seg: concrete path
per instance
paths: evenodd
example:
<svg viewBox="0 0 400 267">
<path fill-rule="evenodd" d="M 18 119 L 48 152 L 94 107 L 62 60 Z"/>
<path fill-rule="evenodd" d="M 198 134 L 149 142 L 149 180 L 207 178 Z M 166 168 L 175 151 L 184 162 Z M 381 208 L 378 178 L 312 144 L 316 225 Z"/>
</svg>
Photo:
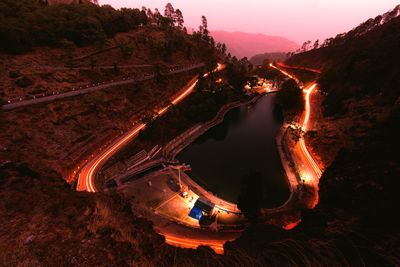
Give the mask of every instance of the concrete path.
<svg viewBox="0 0 400 267">
<path fill-rule="evenodd" d="M 111 80 L 110 82 L 104 83 L 100 83 L 93 85 L 89 85 L 75 89 L 75 88 L 70 91 L 66 92 L 54 92 L 49 95 L 42 95 L 35 97 L 35 95 L 32 99 L 18 98 L 13 100 L 9 100 L 8 103 L 2 106 L 2 110 L 11 110 L 17 108 L 33 105 L 37 104 L 50 102 L 66 98 L 80 95 L 95 91 L 102 90 L 115 86 L 136 83 L 152 79 L 156 76 L 154 74 L 150 74 L 140 78 L 124 78 L 121 80 L 115 81 Z M 205 63 L 200 63 L 192 65 L 183 67 L 176 67 L 170 68 L 167 75 L 171 75 L 189 71 L 195 69 L 199 68 L 204 67 Z"/>
</svg>

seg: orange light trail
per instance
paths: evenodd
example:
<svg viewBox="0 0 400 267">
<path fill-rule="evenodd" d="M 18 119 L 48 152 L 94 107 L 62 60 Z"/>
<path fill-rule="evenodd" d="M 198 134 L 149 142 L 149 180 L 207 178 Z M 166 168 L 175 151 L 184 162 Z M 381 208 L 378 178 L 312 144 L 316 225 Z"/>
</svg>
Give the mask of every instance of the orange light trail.
<svg viewBox="0 0 400 267">
<path fill-rule="evenodd" d="M 80 179 L 81 175 L 85 177 L 85 184 L 81 187 L 78 180 L 78 185 L 77 189 L 80 191 L 96 192 L 95 186 L 93 181 L 94 173 L 104 162 L 107 159 L 118 149 L 124 144 L 137 134 L 140 130 L 144 129 L 146 125 L 142 123 L 133 129 L 126 135 L 123 138 L 113 145 L 93 162 L 90 166 L 90 164 L 86 165 L 90 168 L 86 171 L 85 167 L 84 170 L 83 168 L 79 177 Z"/>
<path fill-rule="evenodd" d="M 197 249 L 200 246 L 208 246 L 214 250 L 217 254 L 222 254 L 224 253 L 224 249 L 223 245 L 228 240 L 199 240 L 195 239 L 178 237 L 170 235 L 166 235 L 162 234 L 164 235 L 166 239 L 166 243 L 175 246 L 183 248 Z"/>
<path fill-rule="evenodd" d="M 94 159 L 91 161 L 87 161 L 86 165 L 82 168 L 80 173 L 78 177 L 77 190 L 79 191 L 96 192 L 94 181 L 96 174 L 98 170 L 105 162 L 109 158 L 118 150 L 122 147 L 138 134 L 140 131 L 146 127 L 146 124 L 139 122 L 136 126 L 127 133 L 119 140 L 104 151 Z M 195 87 L 199 79 L 197 79 L 183 92 L 176 97 L 172 102 L 173 105 L 176 105 L 191 93 Z M 157 111 L 158 116 L 160 116 L 167 112 L 171 105 L 169 105 Z M 225 67 L 221 64 L 218 64 L 217 68 L 212 71 L 212 72 L 221 70 Z M 210 74 L 207 73 L 202 76 L 206 77 Z"/>
<path fill-rule="evenodd" d="M 140 122 L 132 129 L 120 139 L 109 147 L 94 159 L 90 161 L 86 160 L 86 165 L 82 168 L 78 178 L 77 190 L 79 191 L 96 192 L 94 181 L 96 173 L 103 164 L 119 149 L 129 142 L 133 138 L 143 129 L 146 127 L 146 124 Z M 185 248 L 195 249 L 202 245 L 211 247 L 217 254 L 223 254 L 224 250 L 223 246 L 227 239 L 215 240 L 201 240 L 175 236 L 168 234 L 164 234 L 161 230 L 160 234 L 164 235 L 168 244 Z M 167 112 L 170 107 L 177 104 L 190 94 L 196 86 L 198 79 L 197 79 L 183 92 L 180 94 L 171 102 L 172 104 L 161 109 L 156 113 L 160 116 Z M 219 71 L 223 69 L 225 65 L 218 64 L 218 67 L 214 71 Z M 202 76 L 206 77 L 210 74 L 207 73 Z M 76 171 L 72 172 L 76 174 Z"/>
<path fill-rule="evenodd" d="M 301 221 L 301 219 L 299 219 L 295 221 L 288 224 L 284 226 L 283 225 L 283 229 L 287 230 L 291 230 L 297 226 Z"/>
<path fill-rule="evenodd" d="M 286 76 L 294 80 L 298 83 L 299 81 L 296 77 L 292 75 L 281 69 L 280 69 L 272 64 L 271 62 L 269 65 L 269 66 L 279 71 L 285 75 Z"/>
<path fill-rule="evenodd" d="M 312 184 L 316 192 L 314 201 L 311 207 L 315 207 L 318 202 L 318 187 L 319 179 L 322 175 L 322 171 L 316 162 L 307 148 L 304 137 L 302 135 L 299 141 L 299 149 L 295 149 L 297 156 L 304 164 L 305 168 L 309 170 L 306 171 L 306 177 L 303 175 L 304 180 Z M 308 88 L 304 90 L 305 96 L 305 110 L 303 122 L 301 124 L 301 131 L 306 132 L 310 120 L 311 110 L 310 98 L 317 85 L 316 83 L 312 83 Z M 285 75 L 291 78 L 294 77 L 282 70 L 272 64 L 270 66 L 280 71 Z M 295 226 L 298 223 L 294 223 Z"/>
<path fill-rule="evenodd" d="M 320 74 L 321 72 L 320 70 L 311 68 L 303 67 L 299 67 L 286 65 L 280 62 L 277 62 L 278 65 L 285 68 L 296 69 L 300 70 L 304 70 L 317 73 Z"/>
<path fill-rule="evenodd" d="M 308 89 L 306 93 L 305 101 L 306 103 L 306 107 L 304 119 L 302 126 L 302 131 L 306 133 L 308 123 L 309 121 L 311 111 L 310 98 L 311 93 L 313 92 L 317 85 L 318 84 L 314 83 Z M 300 138 L 299 142 L 301 147 L 314 171 L 317 175 L 318 179 L 322 174 L 322 172 L 317 164 L 309 152 L 305 144 L 304 138 Z"/>
</svg>

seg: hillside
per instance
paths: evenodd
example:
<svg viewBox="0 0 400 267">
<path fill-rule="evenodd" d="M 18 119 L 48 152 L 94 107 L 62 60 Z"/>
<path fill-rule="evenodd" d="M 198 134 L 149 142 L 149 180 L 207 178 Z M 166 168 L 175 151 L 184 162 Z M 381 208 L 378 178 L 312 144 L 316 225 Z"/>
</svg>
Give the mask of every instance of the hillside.
<svg viewBox="0 0 400 267">
<path fill-rule="evenodd" d="M 276 61 L 283 61 L 287 59 L 287 53 L 280 52 L 277 52 L 273 53 L 268 53 L 258 54 L 251 57 L 249 61 L 254 65 L 262 65 L 265 59 L 271 62 Z"/>
<path fill-rule="evenodd" d="M 157 73 L 156 79 L 130 85 L 118 86 L 111 86 L 107 89 L 48 103 L 7 111 L 1 112 L 1 162 L 14 162 L 27 165 L 41 175 L 54 172 L 65 178 L 75 166 L 103 144 L 111 140 L 130 127 L 131 123 L 145 114 L 151 113 L 158 106 L 165 103 L 191 80 L 206 69 L 199 69 L 164 77 L 163 69 L 168 67 L 183 66 L 202 62 L 207 64 L 206 68 L 212 68 L 217 60 L 217 50 L 200 35 L 194 36 L 186 34 L 183 29 L 168 22 L 154 22 L 138 9 L 125 9 L 123 18 L 132 22 L 122 26 L 111 19 L 107 21 L 104 14 L 113 14 L 115 19 L 120 20 L 121 12 L 108 6 L 100 7 L 90 4 L 78 4 L 46 6 L 33 1 L 27 2 L 13 2 L 2 0 L 0 5 L 7 7 L 0 11 L 6 14 L 0 18 L 0 35 L 12 37 L 14 26 L 25 32 L 31 27 L 45 29 L 53 35 L 43 35 L 44 39 L 27 35 L 19 36 L 30 45 L 21 50 L 3 51 L 0 55 L 0 76 L 2 81 L 1 102 L 6 103 L 11 100 L 34 99 L 43 95 L 53 95 L 101 83 L 107 83 L 127 77 L 143 77 L 150 74 Z M 79 25 L 79 21 L 86 16 L 93 16 L 93 20 L 105 20 L 97 30 L 83 33 L 72 25 Z M 105 34 L 100 38 L 106 38 L 102 44 L 81 42 L 83 36 L 90 39 L 98 37 L 101 32 Z M 2 43 L 4 49 L 12 48 L 17 40 L 12 38 Z M 76 19 L 71 21 L 58 16 L 59 12 Z M 68 23 L 72 28 L 57 28 L 60 23 Z M 44 18 L 54 21 L 55 25 L 44 25 Z M 143 18 L 144 14 L 145 18 L 138 25 L 134 18 Z M 11 7 L 15 9 L 15 14 L 5 12 Z M 69 35 L 68 29 L 76 31 L 76 35 Z M 24 20 L 27 15 L 30 19 L 30 25 Z M 10 24 L 10 20 L 15 20 L 15 24 Z M 1 27 L 8 24 L 9 28 Z"/>
<path fill-rule="evenodd" d="M 285 61 L 287 65 L 300 66 L 322 69 L 322 73 L 318 79 L 319 86 L 326 96 L 317 97 L 323 107 L 321 114 L 314 126 L 314 133 L 310 140 L 319 155 L 326 155 L 323 160 L 326 164 L 330 163 L 340 147 L 345 147 L 350 150 L 354 148 L 356 140 L 369 135 L 370 130 L 376 123 L 384 120 L 389 116 L 393 109 L 399 106 L 400 102 L 398 89 L 400 85 L 400 55 L 397 50 L 400 42 L 400 17 L 394 16 L 399 13 L 400 8 L 396 6 L 394 10 L 363 23 L 349 32 L 332 39 L 329 44 L 317 49 L 295 55 Z M 337 140 L 335 145 L 333 140 Z"/>
<path fill-rule="evenodd" d="M 7 200 L 0 203 L 1 223 L 0 261 L 5 265 L 13 267 L 22 263 L 29 265 L 67 265 L 71 266 L 92 265 L 107 266 L 111 265 L 128 266 L 136 265 L 159 266 L 203 266 L 207 265 L 236 266 L 321 266 L 396 266 L 400 264 L 399 237 L 395 215 L 398 199 L 396 190 L 399 186 L 400 158 L 396 152 L 400 149 L 398 123 L 400 113 L 396 112 L 384 123 L 375 128 L 370 137 L 362 140 L 357 150 L 352 152 L 342 151 L 335 161 L 321 178 L 320 189 L 320 201 L 317 207 L 303 215 L 302 222 L 291 232 L 264 225 L 256 225 L 251 227 L 237 240 L 226 245 L 225 256 L 217 256 L 209 249 L 187 250 L 175 248 L 165 245 L 162 237 L 153 232 L 150 222 L 135 216 L 125 202 L 116 195 L 93 194 L 73 192 L 55 173 L 44 176 L 37 173 L 25 165 L 10 163 L 0 165 L 0 197 Z"/>
<path fill-rule="evenodd" d="M 250 226 L 238 240 L 225 244 L 225 255 L 217 255 L 209 248 L 201 247 L 196 250 L 176 248 L 165 244 L 165 238 L 154 232 L 153 225 L 117 194 L 76 192 L 65 180 L 74 167 L 131 126 L 137 120 L 154 113 L 192 79 L 210 69 L 223 57 L 208 36 L 200 32 L 190 35 L 168 18 L 149 15 L 149 10 L 130 9 L 124 11 L 84 4 L 43 6 L 34 1 L 0 0 L 0 61 L 1 97 L 3 103 L 10 99 L 24 97 L 30 98 L 45 93 L 60 92 L 81 86 L 119 79 L 129 76 L 139 77 L 157 72 L 156 78 L 140 83 L 114 87 L 75 97 L 0 113 L 0 245 L 0 265 L 9 266 L 400 266 L 400 234 L 397 226 L 398 194 L 400 171 L 400 129 L 399 68 L 400 18 L 385 16 L 382 22 L 359 34 L 349 35 L 339 43 L 297 55 L 287 60 L 287 64 L 322 68 L 319 92 L 312 96 L 311 126 L 306 135 L 307 144 L 320 156 L 326 168 L 320 182 L 319 203 L 315 209 L 303 212 L 301 223 L 291 231 L 260 224 Z M 248 64 L 244 61 L 227 65 L 227 76 L 209 75 L 212 82 L 200 81 L 208 93 L 198 92 L 185 104 L 148 128 L 157 135 L 157 129 L 165 129 L 163 137 L 175 134 L 170 122 L 180 123 L 199 119 L 191 117 L 196 110 L 209 119 L 222 103 L 225 95 L 216 93 L 214 80 L 225 80 L 223 88 L 234 89 L 233 84 L 242 85 L 242 75 Z M 206 62 L 206 68 L 168 76 L 161 71 L 165 67 L 185 65 Z M 246 52 L 248 46 L 261 47 L 259 53 L 267 51 L 265 42 L 249 42 L 238 32 L 238 51 Z M 281 48 L 297 45 L 279 37 L 274 51 L 286 51 Z M 261 36 L 258 40 L 276 40 Z"/>
<path fill-rule="evenodd" d="M 396 226 L 395 211 L 397 209 L 398 195 L 395 189 L 399 187 L 400 159 L 396 151 L 400 148 L 400 143 L 396 136 L 400 133 L 397 124 L 400 114 L 398 109 L 389 119 L 375 127 L 371 131 L 369 137 L 363 138 L 357 142 L 358 148 L 352 151 L 342 150 L 332 164 L 325 172 L 320 180 L 319 203 L 315 209 L 303 212 L 301 223 L 293 231 L 284 231 L 263 226 L 259 226 L 248 229 L 242 237 L 228 246 L 227 252 L 229 256 L 234 256 L 239 250 L 241 255 L 256 265 L 277 266 L 287 265 L 304 266 L 396 266 L 400 265 L 399 250 L 399 232 Z"/>
<path fill-rule="evenodd" d="M 298 46 L 295 42 L 291 41 L 284 37 L 274 36 L 270 36 L 262 34 L 255 34 L 239 32 L 213 31 L 209 34 L 218 42 L 225 43 L 228 51 L 234 56 L 238 58 L 246 57 L 250 58 L 255 55 L 268 52 L 287 52 L 296 50 Z"/>
</svg>

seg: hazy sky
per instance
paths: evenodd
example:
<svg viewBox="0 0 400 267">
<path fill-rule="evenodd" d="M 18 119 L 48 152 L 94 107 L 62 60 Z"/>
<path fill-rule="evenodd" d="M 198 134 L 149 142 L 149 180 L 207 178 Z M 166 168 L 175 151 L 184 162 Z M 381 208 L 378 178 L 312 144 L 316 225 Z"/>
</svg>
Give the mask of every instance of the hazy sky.
<svg viewBox="0 0 400 267">
<path fill-rule="evenodd" d="M 202 14 L 207 17 L 210 30 L 242 31 L 244 32 L 283 36 L 300 43 L 306 40 L 324 39 L 349 30 L 371 17 L 385 12 L 400 4 L 400 0 L 284 0 L 181 0 L 99 0 L 99 4 L 110 4 L 116 8 L 125 7 L 140 7 L 145 6 L 153 9 L 157 7 L 163 14 L 166 2 L 171 2 L 174 8 L 179 8 L 183 12 L 185 23 L 188 28 L 197 27 L 200 23 L 200 18 Z"/>
</svg>

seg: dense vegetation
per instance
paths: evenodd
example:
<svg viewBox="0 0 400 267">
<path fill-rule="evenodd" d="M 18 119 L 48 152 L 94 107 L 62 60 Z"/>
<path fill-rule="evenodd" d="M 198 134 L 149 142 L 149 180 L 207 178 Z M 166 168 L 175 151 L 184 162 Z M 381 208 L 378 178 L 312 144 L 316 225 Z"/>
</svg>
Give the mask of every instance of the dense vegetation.
<svg viewBox="0 0 400 267">
<path fill-rule="evenodd" d="M 277 94 L 276 102 L 283 110 L 288 111 L 300 112 L 304 110 L 304 99 L 302 90 L 299 88 L 295 80 L 291 79 L 289 79 L 282 83 L 281 87 Z"/>
<path fill-rule="evenodd" d="M 400 133 L 397 125 L 400 118 L 398 109 L 388 120 L 374 129 L 371 136 L 358 142 L 358 148 L 352 152 L 342 151 L 331 166 L 326 171 L 320 179 L 320 198 L 318 206 L 313 210 L 308 211 L 303 214 L 301 224 L 290 232 L 259 225 L 254 226 L 247 230 L 241 238 L 228 246 L 227 252 L 229 256 L 237 253 L 248 259 L 256 266 L 384 266 L 396 266 L 400 265 L 399 236 L 395 210 L 398 209 L 398 195 L 395 191 L 399 188 L 400 158 L 397 152 L 400 147 L 400 143 L 397 137 Z"/>
<path fill-rule="evenodd" d="M 326 115 L 334 115 L 346 112 L 345 101 L 352 98 L 370 96 L 377 99 L 379 105 L 393 105 L 399 94 L 398 88 L 400 87 L 400 55 L 398 52 L 400 40 L 400 17 L 391 20 L 381 25 L 366 29 L 368 23 L 363 23 L 362 25 L 345 35 L 340 35 L 332 40 L 329 45 L 304 53 L 296 55 L 287 60 L 288 64 L 323 68 L 324 70 L 319 80 L 320 88 L 329 94 L 324 103 Z"/>
<path fill-rule="evenodd" d="M 235 64 L 227 64 L 231 67 L 224 71 L 224 74 L 214 73 L 205 78 L 200 78 L 194 92 L 183 102 L 176 106 L 174 106 L 162 117 L 150 122 L 147 128 L 139 135 L 139 140 L 145 142 L 152 141 L 156 143 L 164 143 L 170 141 L 180 133 L 197 123 L 201 122 L 205 122 L 212 119 L 217 113 L 221 107 L 230 102 L 239 100 L 243 98 L 242 87 L 234 87 L 228 82 L 230 75 L 235 74 L 235 77 L 243 77 L 239 79 L 244 79 L 246 73 L 240 73 Z"/>
<path fill-rule="evenodd" d="M 398 52 L 400 40 L 400 18 L 399 18 L 388 23 L 382 27 L 377 28 L 365 35 L 333 49 L 346 50 L 343 60 L 333 63 L 331 67 L 323 74 L 319 80 L 321 87 L 331 95 L 325 102 L 326 110 L 326 114 L 333 114 L 343 112 L 344 100 L 361 95 L 366 96 L 379 97 L 383 105 L 393 105 L 399 94 L 398 88 L 400 87 L 400 55 Z"/>
<path fill-rule="evenodd" d="M 264 178 L 262 174 L 257 172 L 253 172 L 242 178 L 242 190 L 238 198 L 237 206 L 243 213 L 252 223 L 256 223 L 259 218 L 262 205 L 263 191 L 262 193 L 263 183 Z"/>
<path fill-rule="evenodd" d="M 77 46 L 94 45 L 101 47 L 105 45 L 107 39 L 114 37 L 117 33 L 126 32 L 137 28 L 146 26 L 160 29 L 168 33 L 171 40 L 156 49 L 167 54 L 180 44 L 184 44 L 186 30 L 183 26 L 183 14 L 179 9 L 175 9 L 171 4 L 167 4 L 163 16 L 157 9 L 153 11 L 144 7 L 140 9 L 124 8 L 117 10 L 108 5 L 100 6 L 88 3 L 78 4 L 58 4 L 49 6 L 40 0 L 0 0 L 0 52 L 13 53 L 23 53 L 34 47 L 43 46 L 61 47 L 70 50 Z M 214 40 L 208 35 L 207 20 L 203 15 L 201 27 L 190 37 L 195 41 L 208 43 L 203 45 L 210 57 L 214 58 L 212 54 L 216 51 L 215 47 L 222 48 L 222 44 L 215 44 Z M 196 51 L 186 44 L 188 57 Z M 211 65 L 216 63 L 215 58 Z M 129 50 L 128 46 L 123 48 Z"/>
<path fill-rule="evenodd" d="M 265 60 L 274 61 L 285 61 L 283 60 L 287 59 L 287 53 L 280 52 L 276 52 L 274 53 L 268 53 L 258 54 L 250 58 L 250 62 L 255 65 L 261 65 L 263 64 Z"/>
<path fill-rule="evenodd" d="M 0 51 L 17 53 L 26 51 L 35 46 L 62 46 L 66 41 L 70 41 L 78 46 L 82 46 L 86 44 L 104 44 L 107 38 L 113 37 L 117 32 L 124 32 L 142 25 L 147 24 L 149 20 L 144 10 L 123 8 L 125 9 L 116 10 L 110 6 L 99 6 L 92 4 L 60 4 L 48 6 L 41 1 L 23 0 L 14 1 L 12 0 L 0 0 L 0 38 L 2 41 L 0 45 Z"/>
<path fill-rule="evenodd" d="M 251 73 L 252 75 L 256 75 L 262 78 L 277 81 L 281 81 L 286 79 L 286 76 L 283 74 L 278 70 L 269 66 L 270 62 L 268 59 L 265 59 L 262 65 L 255 68 L 251 71 Z"/>
</svg>

